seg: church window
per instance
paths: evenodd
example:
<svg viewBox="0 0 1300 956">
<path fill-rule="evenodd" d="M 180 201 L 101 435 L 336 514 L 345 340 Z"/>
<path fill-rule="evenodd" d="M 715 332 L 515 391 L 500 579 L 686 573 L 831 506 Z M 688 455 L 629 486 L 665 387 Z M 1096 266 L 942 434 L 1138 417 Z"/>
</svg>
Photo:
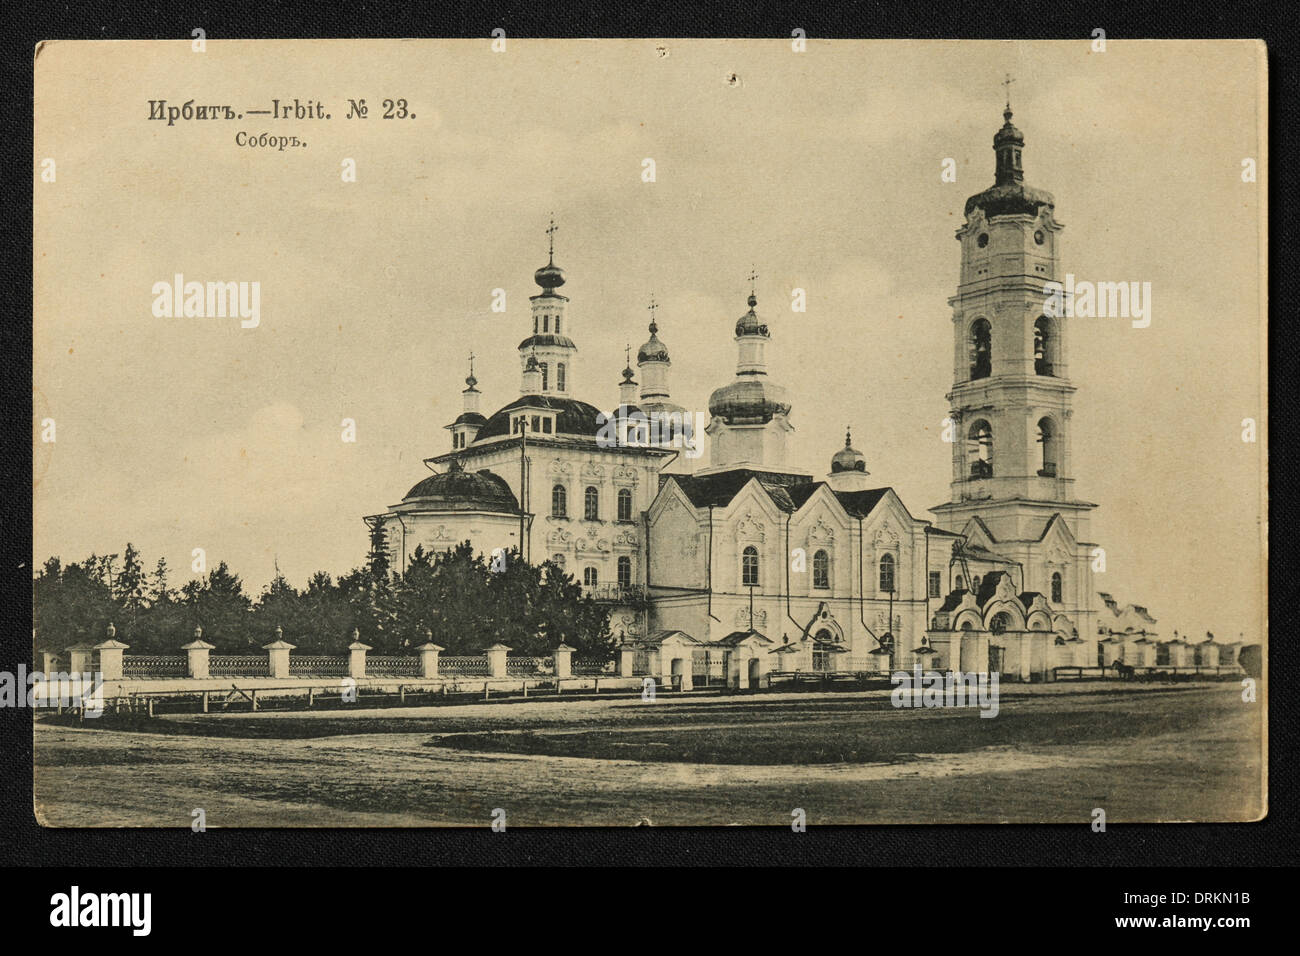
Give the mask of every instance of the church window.
<svg viewBox="0 0 1300 956">
<path fill-rule="evenodd" d="M 879 591 L 891 593 L 895 591 L 895 559 L 892 554 L 887 553 L 881 556 L 879 564 Z"/>
<path fill-rule="evenodd" d="M 566 367 L 564 363 L 557 363 L 556 376 L 556 389 L 561 392 L 566 391 Z"/>
<path fill-rule="evenodd" d="M 542 391 L 546 391 L 548 389 L 549 375 L 548 363 L 539 363 L 539 366 L 541 374 L 541 387 Z"/>
<path fill-rule="evenodd" d="M 986 248 L 989 242 L 989 237 L 987 233 L 981 233 L 977 239 L 977 244 L 979 248 Z"/>
<path fill-rule="evenodd" d="M 632 581 L 632 567 L 630 557 L 624 556 L 619 556 L 617 563 L 617 569 L 618 583 L 620 587 L 625 588 L 631 587 Z"/>
<path fill-rule="evenodd" d="M 1063 580 L 1060 572 L 1053 572 L 1051 579 L 1051 602 L 1060 604 L 1063 600 Z"/>
<path fill-rule="evenodd" d="M 551 514 L 555 517 L 565 517 L 567 514 L 567 493 L 564 485 L 556 484 L 552 490 L 552 507 Z"/>
<path fill-rule="evenodd" d="M 1040 447 L 1038 476 L 1055 477 L 1057 473 L 1058 457 L 1058 438 L 1053 421 L 1046 416 L 1037 423 L 1037 441 Z"/>
<path fill-rule="evenodd" d="M 757 549 L 753 546 L 747 546 L 744 550 L 742 556 L 742 586 L 759 586 L 759 558 Z"/>
<path fill-rule="evenodd" d="M 1053 376 L 1056 346 L 1054 331 L 1051 320 L 1045 316 L 1040 316 L 1034 323 L 1034 346 L 1035 374 L 1042 376 Z"/>
<path fill-rule="evenodd" d="M 561 316 L 557 314 L 554 318 L 554 330 L 556 334 L 561 333 Z"/>
<path fill-rule="evenodd" d="M 548 434 L 552 433 L 552 420 L 549 416 L 542 420 L 542 431 L 544 434 Z"/>
<path fill-rule="evenodd" d="M 589 587 L 595 587 L 598 583 L 598 572 L 596 567 L 592 566 L 587 566 L 583 572 L 583 584 Z"/>
<path fill-rule="evenodd" d="M 542 329 L 543 333 L 549 332 L 549 315 L 545 314 L 542 317 Z"/>
<path fill-rule="evenodd" d="M 619 521 L 632 521 L 632 492 L 628 489 L 624 488 L 619 490 L 617 497 L 617 513 Z"/>
<path fill-rule="evenodd" d="M 993 634 L 998 635 L 1005 633 L 1010 627 L 1012 623 L 1010 615 L 1005 612 L 1000 612 L 995 615 L 990 623 L 990 630 Z"/>
<path fill-rule="evenodd" d="M 964 581 L 963 576 L 959 574 L 955 578 L 955 587 L 959 590 L 964 588 Z"/>
<path fill-rule="evenodd" d="M 978 593 L 980 588 L 981 580 L 981 575 L 974 575 L 972 578 L 972 590 Z"/>
<path fill-rule="evenodd" d="M 540 416 L 534 414 L 531 419 L 531 430 L 536 433 L 540 431 Z"/>
<path fill-rule="evenodd" d="M 979 319 L 971 326 L 970 345 L 970 379 L 974 380 L 989 377 L 991 373 L 991 328 L 989 322 L 984 319 Z"/>
<path fill-rule="evenodd" d="M 585 489 L 584 498 L 584 518 L 587 520 L 599 520 L 599 493 L 597 488 L 593 486 L 589 486 Z"/>
<path fill-rule="evenodd" d="M 967 445 L 967 460 L 970 478 L 988 478 L 993 476 L 993 439 L 991 427 L 987 421 L 980 420 L 972 424 L 968 432 Z"/>
<path fill-rule="evenodd" d="M 937 598 L 941 596 L 941 573 L 938 571 L 930 571 L 928 575 L 928 596 L 932 598 Z"/>
<path fill-rule="evenodd" d="M 540 318 L 536 315 L 534 315 L 534 334 L 537 334 L 539 331 L 539 324 Z"/>
<path fill-rule="evenodd" d="M 829 589 L 830 585 L 829 574 L 829 556 L 825 550 L 819 550 L 814 554 L 813 563 L 813 587 L 820 589 Z"/>
</svg>

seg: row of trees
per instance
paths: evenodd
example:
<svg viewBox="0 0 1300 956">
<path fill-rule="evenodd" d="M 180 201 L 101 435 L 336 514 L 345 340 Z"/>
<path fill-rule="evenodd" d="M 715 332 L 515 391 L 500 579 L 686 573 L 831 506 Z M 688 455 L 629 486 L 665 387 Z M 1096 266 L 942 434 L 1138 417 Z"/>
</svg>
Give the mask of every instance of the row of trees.
<svg viewBox="0 0 1300 956">
<path fill-rule="evenodd" d="M 65 567 L 57 556 L 47 560 L 34 581 L 36 649 L 58 651 L 77 643 L 100 643 L 110 622 L 133 653 L 178 654 L 181 645 L 190 642 L 196 625 L 219 653 L 260 653 L 278 626 L 300 653 L 341 654 L 355 629 L 378 654 L 400 654 L 431 639 L 449 655 L 474 654 L 499 641 L 523 656 L 545 655 L 562 640 L 586 655 L 606 657 L 611 651 L 607 609 L 582 594 L 582 586 L 555 564 L 529 565 L 513 551 L 492 563 L 466 541 L 449 551 L 430 554 L 417 547 L 404 573 L 391 572 L 384 552 L 376 540 L 368 564 L 335 579 L 321 570 L 312 575 L 304 589 L 298 591 L 279 573 L 255 599 L 245 593 L 243 583 L 223 561 L 204 575 L 173 590 L 166 561 L 160 558 L 152 572 L 146 572 L 138 551 L 128 542 L 124 554 L 94 555 Z"/>
</svg>

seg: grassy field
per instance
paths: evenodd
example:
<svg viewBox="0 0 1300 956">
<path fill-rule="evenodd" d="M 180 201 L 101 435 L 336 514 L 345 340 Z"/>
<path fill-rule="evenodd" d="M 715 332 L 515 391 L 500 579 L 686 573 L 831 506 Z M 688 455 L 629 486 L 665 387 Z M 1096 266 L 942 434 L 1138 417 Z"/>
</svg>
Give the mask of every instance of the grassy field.
<svg viewBox="0 0 1300 956">
<path fill-rule="evenodd" d="M 50 826 L 189 826 L 193 808 L 204 808 L 208 827 L 489 825 L 494 808 L 504 808 L 509 825 L 789 825 L 791 809 L 804 808 L 809 824 L 966 822 L 1087 822 L 1094 807 L 1105 808 L 1109 822 L 1253 820 L 1263 813 L 1261 704 L 1244 704 L 1236 682 L 1196 685 L 1003 685 L 1000 714 L 987 720 L 975 709 L 894 709 L 886 692 L 763 695 L 506 703 L 350 711 L 180 715 L 130 723 L 106 717 L 74 727 L 39 718 L 36 731 L 35 789 L 38 820 Z"/>
</svg>

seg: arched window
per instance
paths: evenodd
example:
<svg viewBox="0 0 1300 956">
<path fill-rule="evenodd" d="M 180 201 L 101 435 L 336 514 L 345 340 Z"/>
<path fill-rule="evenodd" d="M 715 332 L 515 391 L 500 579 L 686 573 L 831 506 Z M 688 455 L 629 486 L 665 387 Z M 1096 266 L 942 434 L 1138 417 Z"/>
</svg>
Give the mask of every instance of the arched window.
<svg viewBox="0 0 1300 956">
<path fill-rule="evenodd" d="M 585 489 L 584 496 L 584 518 L 587 520 L 598 520 L 599 516 L 599 493 L 597 488 L 593 486 L 589 486 Z"/>
<path fill-rule="evenodd" d="M 564 363 L 557 363 L 556 378 L 556 390 L 562 392 L 566 390 L 566 367 Z"/>
<path fill-rule="evenodd" d="M 541 374 L 541 388 L 543 391 L 547 390 L 549 380 L 548 367 L 548 363 L 539 363 L 539 366 Z"/>
<path fill-rule="evenodd" d="M 1056 477 L 1059 458 L 1058 437 L 1056 428 L 1051 418 L 1045 417 L 1037 423 L 1037 441 L 1040 447 L 1038 476 L 1046 477 Z"/>
<path fill-rule="evenodd" d="M 879 563 L 879 590 L 886 593 L 895 591 L 895 560 L 892 554 L 887 553 L 881 556 Z"/>
<path fill-rule="evenodd" d="M 1051 601 L 1054 603 L 1063 603 L 1063 580 L 1060 572 L 1053 572 L 1051 579 Z"/>
<path fill-rule="evenodd" d="M 980 588 L 981 582 L 981 575 L 972 575 L 972 590 L 978 594 Z"/>
<path fill-rule="evenodd" d="M 1035 374 L 1043 376 L 1054 376 L 1054 364 L 1056 360 L 1056 344 L 1053 326 L 1051 320 L 1045 316 L 1040 316 L 1034 323 L 1034 346 Z"/>
<path fill-rule="evenodd" d="M 759 558 L 757 549 L 753 546 L 747 546 L 744 550 L 742 556 L 742 586 L 759 586 Z"/>
<path fill-rule="evenodd" d="M 970 478 L 988 478 L 993 476 L 993 437 L 991 427 L 987 421 L 979 420 L 972 424 L 968 432 L 966 454 Z"/>
<path fill-rule="evenodd" d="M 617 498 L 617 520 L 622 521 L 632 521 L 632 493 L 629 489 L 623 488 L 618 491 Z"/>
<path fill-rule="evenodd" d="M 554 332 L 557 334 L 561 333 L 561 316 L 557 314 L 554 318 Z"/>
<path fill-rule="evenodd" d="M 543 333 L 549 332 L 549 314 L 544 314 L 542 318 L 542 329 Z"/>
<path fill-rule="evenodd" d="M 990 623 L 990 630 L 994 635 L 999 635 L 1008 630 L 1012 623 L 1010 615 L 1005 612 L 1000 612 L 993 617 Z"/>
<path fill-rule="evenodd" d="M 552 490 L 552 509 L 551 514 L 555 517 L 565 517 L 567 514 L 567 493 L 564 485 L 556 484 Z"/>
<path fill-rule="evenodd" d="M 814 554 L 813 563 L 813 587 L 820 589 L 829 589 L 830 585 L 829 576 L 829 556 L 825 550 L 819 550 Z"/>
<path fill-rule="evenodd" d="M 974 380 L 989 377 L 991 373 L 991 328 L 989 322 L 984 319 L 979 319 L 971 326 L 970 341 L 970 379 Z"/>
<path fill-rule="evenodd" d="M 627 556 L 620 556 L 617 561 L 617 576 L 619 586 L 625 588 L 630 587 L 632 583 L 632 569 L 631 558 Z"/>
<path fill-rule="evenodd" d="M 583 574 L 583 582 L 585 586 L 592 587 L 596 586 L 598 582 L 598 572 L 596 567 L 592 566 L 584 567 Z"/>
<path fill-rule="evenodd" d="M 963 576 L 959 574 L 955 576 L 955 589 L 959 590 L 964 588 L 964 581 Z"/>
</svg>

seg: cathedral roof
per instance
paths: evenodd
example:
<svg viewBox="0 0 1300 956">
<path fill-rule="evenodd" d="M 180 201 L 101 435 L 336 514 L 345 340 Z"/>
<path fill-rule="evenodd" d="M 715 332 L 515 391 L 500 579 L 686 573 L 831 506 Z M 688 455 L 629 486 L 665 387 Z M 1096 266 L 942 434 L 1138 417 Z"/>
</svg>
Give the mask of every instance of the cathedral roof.
<svg viewBox="0 0 1300 956">
<path fill-rule="evenodd" d="M 538 408 L 556 410 L 556 434 L 594 438 L 601 427 L 597 420 L 600 410 L 586 403 L 575 399 L 535 394 L 522 396 L 491 415 L 476 436 L 476 443 L 492 437 L 511 435 L 511 412 L 519 407 Z"/>
<path fill-rule="evenodd" d="M 664 476 L 665 480 L 674 480 L 695 507 L 725 507 L 751 479 L 756 479 L 777 507 L 786 514 L 798 511 L 825 482 L 811 480 L 809 476 L 790 473 L 767 472 L 748 469 L 736 469 L 730 471 L 701 476 L 685 475 Z M 891 489 L 880 488 L 853 492 L 831 491 L 848 515 L 855 518 L 866 518 Z"/>
<path fill-rule="evenodd" d="M 517 499 L 504 479 L 487 469 L 474 472 L 465 471 L 458 462 L 453 462 L 448 471 L 427 477 L 411 488 L 403 499 L 403 503 L 417 503 L 429 510 L 446 511 L 492 511 L 518 514 L 519 510 Z"/>
</svg>

